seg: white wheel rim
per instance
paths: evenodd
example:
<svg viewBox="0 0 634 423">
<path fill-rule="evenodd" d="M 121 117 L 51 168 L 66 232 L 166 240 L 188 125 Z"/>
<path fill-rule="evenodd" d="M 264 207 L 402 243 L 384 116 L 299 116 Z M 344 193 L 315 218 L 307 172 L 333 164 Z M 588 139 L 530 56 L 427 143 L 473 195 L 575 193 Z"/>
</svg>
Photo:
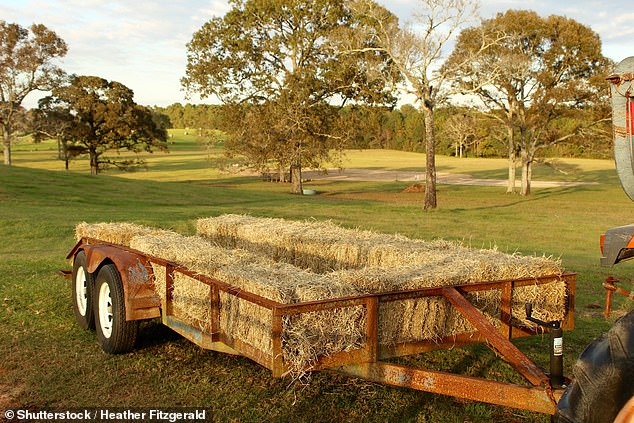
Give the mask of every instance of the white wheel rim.
<svg viewBox="0 0 634 423">
<path fill-rule="evenodd" d="M 104 282 L 100 287 L 98 304 L 99 306 L 99 322 L 101 329 L 102 333 L 106 338 L 110 338 L 112 331 L 112 320 L 113 322 L 112 303 L 110 289 L 108 284 Z"/>
<path fill-rule="evenodd" d="M 86 274 L 82 265 L 77 270 L 75 281 L 75 294 L 78 312 L 83 316 L 86 316 L 88 299 L 87 296 L 87 289 L 88 291 L 87 283 Z"/>
</svg>

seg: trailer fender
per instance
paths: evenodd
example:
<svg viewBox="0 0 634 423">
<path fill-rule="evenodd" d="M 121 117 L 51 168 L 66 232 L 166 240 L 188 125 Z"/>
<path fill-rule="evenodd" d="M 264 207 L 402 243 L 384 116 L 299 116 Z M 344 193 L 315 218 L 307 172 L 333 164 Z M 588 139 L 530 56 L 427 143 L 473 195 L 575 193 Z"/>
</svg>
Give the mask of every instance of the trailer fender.
<svg viewBox="0 0 634 423">
<path fill-rule="evenodd" d="M 155 288 L 152 267 L 148 260 L 142 256 L 116 246 L 100 244 L 84 244 L 80 241 L 69 254 L 69 258 L 75 255 L 77 251 L 83 250 L 86 256 L 88 273 L 96 273 L 104 264 L 113 263 L 120 275 L 123 287 L 126 316 L 126 321 L 147 319 L 160 317 L 160 298 L 157 294 Z"/>
</svg>

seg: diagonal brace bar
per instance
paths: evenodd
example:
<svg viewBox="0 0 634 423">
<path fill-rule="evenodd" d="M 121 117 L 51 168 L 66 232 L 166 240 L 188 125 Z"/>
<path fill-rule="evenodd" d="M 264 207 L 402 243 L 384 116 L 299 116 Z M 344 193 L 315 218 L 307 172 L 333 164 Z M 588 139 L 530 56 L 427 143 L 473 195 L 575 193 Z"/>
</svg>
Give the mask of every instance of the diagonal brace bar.
<svg viewBox="0 0 634 423">
<path fill-rule="evenodd" d="M 531 360 L 506 338 L 500 333 L 498 329 L 487 320 L 480 310 L 471 304 L 458 290 L 453 287 L 444 287 L 442 291 L 445 298 L 470 322 L 474 325 L 479 332 L 486 338 L 494 349 L 508 360 L 511 365 L 519 372 L 531 383 L 536 386 L 546 385 L 550 378 Z"/>
</svg>

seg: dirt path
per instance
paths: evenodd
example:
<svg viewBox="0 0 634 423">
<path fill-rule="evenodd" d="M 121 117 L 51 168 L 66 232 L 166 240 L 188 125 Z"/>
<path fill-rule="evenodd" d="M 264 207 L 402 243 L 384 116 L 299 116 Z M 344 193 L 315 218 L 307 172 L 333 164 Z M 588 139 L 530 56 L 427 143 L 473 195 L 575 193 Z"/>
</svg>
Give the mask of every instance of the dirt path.
<svg viewBox="0 0 634 423">
<path fill-rule="evenodd" d="M 422 172 L 366 169 L 328 169 L 327 173 L 316 171 L 307 171 L 303 172 L 304 178 L 315 180 L 367 181 L 393 181 L 416 182 L 425 180 L 425 174 Z M 437 173 L 437 183 L 442 184 L 461 185 L 484 186 L 496 186 L 505 187 L 508 181 L 501 179 L 478 179 L 466 174 L 444 173 Z M 596 182 L 576 182 L 544 181 L 532 180 L 530 186 L 539 188 L 558 187 L 565 187 L 589 185 L 596 185 Z M 517 179 L 516 184 L 521 182 Z"/>
</svg>

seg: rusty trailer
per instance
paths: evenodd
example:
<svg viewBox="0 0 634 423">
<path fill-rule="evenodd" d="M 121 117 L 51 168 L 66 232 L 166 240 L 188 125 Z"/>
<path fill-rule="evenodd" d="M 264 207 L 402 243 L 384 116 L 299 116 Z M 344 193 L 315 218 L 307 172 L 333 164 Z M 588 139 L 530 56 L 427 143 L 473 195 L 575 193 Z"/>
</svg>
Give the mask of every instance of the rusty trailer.
<svg viewBox="0 0 634 423">
<path fill-rule="evenodd" d="M 273 376 L 281 377 L 288 371 L 282 352 L 282 326 L 284 317 L 319 311 L 361 306 L 365 309 L 364 341 L 361 348 L 320 357 L 309 371 L 331 371 L 379 383 L 549 414 L 555 414 L 557 401 L 563 392 L 561 375 L 550 374 L 537 365 L 508 340 L 551 330 L 547 328 L 531 328 L 518 325 L 512 317 L 512 300 L 514 290 L 519 287 L 563 280 L 567 288 L 566 318 L 561 322 L 561 329 L 573 329 L 576 274 L 569 273 L 538 278 L 496 281 L 372 294 L 290 304 L 283 304 L 237 288 L 227 283 L 192 271 L 175 263 L 127 247 L 83 237 L 66 257 L 74 261 L 73 272 L 63 272 L 73 281 L 74 301 L 80 311 L 78 321 L 85 327 L 96 326 L 98 336 L 106 352 L 123 352 L 134 344 L 122 334 L 124 349 L 107 343 L 117 335 L 114 326 L 146 319 L 160 318 L 164 324 L 202 348 L 247 357 L 272 371 Z M 477 329 L 473 332 L 434 340 L 385 345 L 378 343 L 379 307 L 389 302 L 427 297 L 443 297 Z M 526 385 L 521 385 L 405 366 L 385 361 L 394 358 L 467 345 L 485 342 L 526 379 Z M 220 297 L 222 293 L 242 299 L 269 310 L 272 321 L 272 353 L 266 353 L 222 330 L 220 323 Z M 210 330 L 205 332 L 174 316 L 172 295 L 175 276 L 179 272 L 208 286 L 211 315 Z M 498 328 L 494 325 L 467 298 L 465 294 L 489 290 L 500 291 L 501 303 Z M 115 284 L 96 286 L 104 268 L 116 271 Z M 165 266 L 165 280 L 154 280 L 153 265 Z M 164 284 L 166 294 L 162 302 L 155 289 L 155 284 Z M 551 367 L 551 373 L 561 373 L 561 356 L 555 358 L 560 364 Z M 82 320 L 81 311 L 86 315 L 94 315 L 97 323 Z"/>
</svg>

